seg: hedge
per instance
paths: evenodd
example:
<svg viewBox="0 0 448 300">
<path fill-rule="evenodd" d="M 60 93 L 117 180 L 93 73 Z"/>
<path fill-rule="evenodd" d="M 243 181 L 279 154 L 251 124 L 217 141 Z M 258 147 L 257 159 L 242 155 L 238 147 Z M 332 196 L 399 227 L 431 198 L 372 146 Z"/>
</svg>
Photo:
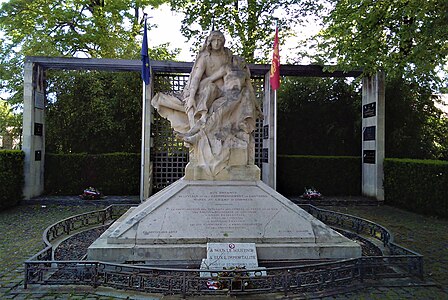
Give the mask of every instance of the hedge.
<svg viewBox="0 0 448 300">
<path fill-rule="evenodd" d="M 391 205 L 400 207 L 420 213 L 429 214 L 448 217 L 448 162 L 444 161 L 404 159 L 398 159 L 386 158 L 384 164 L 384 175 L 385 203 Z"/>
<path fill-rule="evenodd" d="M 106 154 L 46 154 L 45 167 L 45 194 L 72 195 L 81 194 L 84 189 L 91 186 L 97 188 L 106 195 L 138 195 L 140 184 L 140 154 L 132 153 L 110 153 Z"/>
<path fill-rule="evenodd" d="M 0 210 L 13 206 L 18 204 L 23 197 L 24 173 L 23 171 L 24 159 L 25 156 L 23 151 L 18 150 L 0 150 Z"/>
<path fill-rule="evenodd" d="M 319 156 L 297 155 L 279 155 L 277 161 L 277 189 L 281 194 L 296 196 L 303 194 L 305 187 L 314 187 L 324 195 L 354 195 L 356 196 L 361 194 L 361 158 L 348 156 Z"/>
</svg>

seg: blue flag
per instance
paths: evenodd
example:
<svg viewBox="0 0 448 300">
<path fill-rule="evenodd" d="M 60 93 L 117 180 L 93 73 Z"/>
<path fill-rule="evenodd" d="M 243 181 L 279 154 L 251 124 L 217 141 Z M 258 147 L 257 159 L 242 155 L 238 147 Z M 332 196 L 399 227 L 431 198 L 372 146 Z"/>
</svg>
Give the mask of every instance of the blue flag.
<svg viewBox="0 0 448 300">
<path fill-rule="evenodd" d="M 146 83 L 144 84 L 148 85 L 150 81 L 150 63 L 148 53 L 147 31 L 147 26 L 146 19 L 145 17 L 144 26 L 144 30 L 142 46 L 141 52 L 142 68 L 142 80 Z"/>
</svg>

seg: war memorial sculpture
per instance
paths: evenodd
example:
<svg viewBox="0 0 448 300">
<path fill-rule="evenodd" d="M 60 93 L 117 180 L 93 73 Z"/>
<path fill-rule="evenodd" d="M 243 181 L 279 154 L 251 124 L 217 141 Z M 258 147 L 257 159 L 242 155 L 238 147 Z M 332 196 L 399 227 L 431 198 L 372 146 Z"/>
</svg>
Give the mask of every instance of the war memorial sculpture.
<svg viewBox="0 0 448 300">
<path fill-rule="evenodd" d="M 151 103 L 160 115 L 169 120 L 176 135 L 190 150 L 190 161 L 186 168 L 184 177 L 151 197 L 137 207 L 132 208 L 113 224 L 88 250 L 88 259 L 122 263 L 127 262 L 139 262 L 155 266 L 199 266 L 204 259 L 211 257 L 209 251 L 211 245 L 221 244 L 240 245 L 244 251 L 251 251 L 250 244 L 255 246 L 257 261 L 292 261 L 314 259 L 341 259 L 361 256 L 361 247 L 324 224 L 278 193 L 260 180 L 260 170 L 254 163 L 254 132 L 256 119 L 261 117 L 261 111 L 255 97 L 250 77 L 250 70 L 241 57 L 234 55 L 225 45 L 224 35 L 218 31 L 212 31 L 198 54 L 185 89 L 181 95 L 158 94 L 154 96 Z"/>
</svg>

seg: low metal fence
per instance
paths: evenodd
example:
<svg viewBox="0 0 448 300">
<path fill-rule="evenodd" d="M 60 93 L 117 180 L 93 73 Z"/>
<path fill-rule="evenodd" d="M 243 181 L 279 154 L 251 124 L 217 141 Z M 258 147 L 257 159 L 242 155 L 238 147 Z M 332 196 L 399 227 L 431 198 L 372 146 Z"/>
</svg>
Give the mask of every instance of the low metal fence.
<svg viewBox="0 0 448 300">
<path fill-rule="evenodd" d="M 284 294 L 313 292 L 350 286 L 354 284 L 389 278 L 410 278 L 423 279 L 423 256 L 394 243 L 392 234 L 384 227 L 368 220 L 345 214 L 317 208 L 311 205 L 302 205 L 304 209 L 317 218 L 330 226 L 364 235 L 382 242 L 386 255 L 378 256 L 365 256 L 337 261 L 281 267 L 269 267 L 260 272 L 260 270 L 208 270 L 210 277 L 202 277 L 203 269 L 184 269 L 162 268 L 94 261 L 58 261 L 50 259 L 53 248 L 51 241 L 76 230 L 96 224 L 100 225 L 116 218 L 124 212 L 124 206 L 113 205 L 103 210 L 79 215 L 63 220 L 47 228 L 43 237 L 46 248 L 25 262 L 25 289 L 29 284 L 52 285 L 89 285 L 95 287 L 101 286 L 152 293 L 191 295 L 234 294 L 265 293 L 283 292 Z"/>
</svg>

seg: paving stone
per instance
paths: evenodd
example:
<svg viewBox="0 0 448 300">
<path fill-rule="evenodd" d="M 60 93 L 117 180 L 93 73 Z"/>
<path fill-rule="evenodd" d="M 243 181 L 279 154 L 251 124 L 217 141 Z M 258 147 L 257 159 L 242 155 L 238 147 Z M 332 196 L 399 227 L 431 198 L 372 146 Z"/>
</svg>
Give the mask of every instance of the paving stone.
<svg viewBox="0 0 448 300">
<path fill-rule="evenodd" d="M 81 295 L 71 295 L 70 298 L 72 300 L 80 300 L 85 298 L 85 296 Z"/>
<path fill-rule="evenodd" d="M 21 294 L 17 295 L 19 296 L 23 295 L 27 297 L 32 296 L 33 299 L 40 299 L 46 296 L 45 294 L 39 293 L 34 293 L 30 294 Z"/>
</svg>

